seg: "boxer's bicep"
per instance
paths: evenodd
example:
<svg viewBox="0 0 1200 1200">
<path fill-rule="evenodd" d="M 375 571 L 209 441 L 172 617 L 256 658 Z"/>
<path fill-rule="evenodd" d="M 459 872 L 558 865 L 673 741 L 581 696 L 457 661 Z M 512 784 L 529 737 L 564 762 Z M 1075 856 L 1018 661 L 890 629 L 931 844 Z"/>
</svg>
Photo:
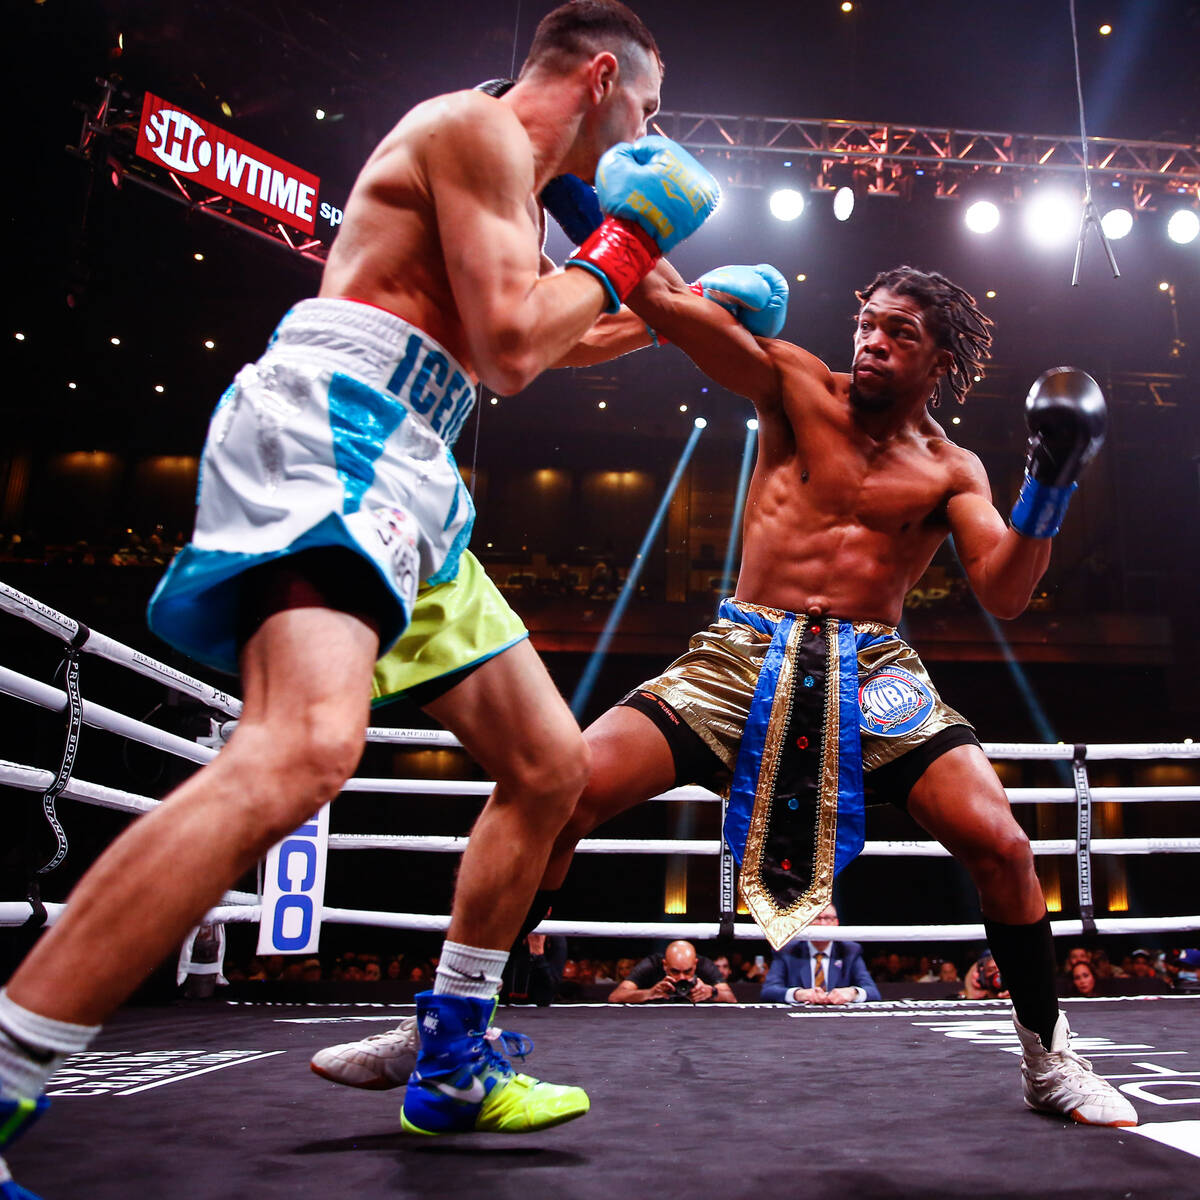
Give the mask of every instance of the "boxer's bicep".
<svg viewBox="0 0 1200 1200">
<path fill-rule="evenodd" d="M 537 230 L 528 206 L 532 187 L 532 162 L 528 148 L 498 120 L 486 121 L 456 121 L 443 130 L 427 153 L 427 172 L 434 201 L 445 268 L 472 352 L 485 359 L 515 310 L 522 308 L 544 270 Z"/>
<path fill-rule="evenodd" d="M 781 389 L 780 379 L 766 343 L 755 338 L 723 307 L 694 293 L 689 288 L 660 277 L 648 280 L 631 299 L 631 306 L 655 331 L 677 345 L 708 377 L 721 386 L 758 404 L 766 404 L 778 399 Z"/>
</svg>

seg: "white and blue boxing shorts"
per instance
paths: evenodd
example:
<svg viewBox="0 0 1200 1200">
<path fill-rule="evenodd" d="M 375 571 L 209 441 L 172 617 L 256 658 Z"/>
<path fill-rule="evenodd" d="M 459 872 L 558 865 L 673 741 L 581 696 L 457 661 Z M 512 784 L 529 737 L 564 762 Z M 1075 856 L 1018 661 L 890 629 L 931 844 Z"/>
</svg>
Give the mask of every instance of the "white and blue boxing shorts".
<svg viewBox="0 0 1200 1200">
<path fill-rule="evenodd" d="M 149 602 L 148 621 L 156 635 L 199 662 L 229 673 L 238 672 L 240 584 L 246 571 L 274 560 L 322 547 L 343 547 L 364 559 L 383 583 L 391 611 L 381 615 L 381 653 L 403 634 L 419 587 L 454 579 L 473 524 L 474 508 L 449 448 L 474 404 L 473 380 L 436 341 L 408 322 L 379 308 L 349 300 L 311 299 L 298 303 L 282 320 L 261 359 L 242 368 L 213 413 L 200 467 L 197 517 L 192 541 L 177 555 Z"/>
</svg>

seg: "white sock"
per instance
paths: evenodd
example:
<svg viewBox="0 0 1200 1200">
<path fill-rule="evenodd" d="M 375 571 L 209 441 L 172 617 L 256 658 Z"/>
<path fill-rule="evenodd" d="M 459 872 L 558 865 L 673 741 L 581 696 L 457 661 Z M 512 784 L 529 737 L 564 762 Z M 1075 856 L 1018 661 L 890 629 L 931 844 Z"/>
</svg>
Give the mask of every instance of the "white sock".
<svg viewBox="0 0 1200 1200">
<path fill-rule="evenodd" d="M 433 992 L 489 999 L 498 993 L 503 969 L 508 959 L 508 952 L 472 947 L 448 941 L 443 946 L 436 971 Z"/>
<path fill-rule="evenodd" d="M 100 1026 L 85 1026 L 44 1017 L 12 1002 L 5 991 L 0 990 L 0 1095 L 9 1098 L 32 1098 L 40 1094 L 46 1082 L 68 1055 L 84 1051 L 100 1030 Z"/>
</svg>

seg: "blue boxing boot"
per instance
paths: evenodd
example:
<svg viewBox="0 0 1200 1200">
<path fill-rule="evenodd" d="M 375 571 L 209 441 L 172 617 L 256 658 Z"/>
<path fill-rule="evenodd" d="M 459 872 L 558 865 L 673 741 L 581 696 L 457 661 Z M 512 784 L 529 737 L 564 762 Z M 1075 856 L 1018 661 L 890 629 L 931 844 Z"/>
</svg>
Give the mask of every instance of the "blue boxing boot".
<svg viewBox="0 0 1200 1200">
<path fill-rule="evenodd" d="M 506 1031 L 493 1041 L 486 1035 L 498 1002 L 494 997 L 487 999 L 426 991 L 415 996 L 421 1048 L 408 1085 L 401 1113 L 401 1126 L 406 1133 L 429 1135 L 463 1132 L 525 1133 L 548 1128 L 585 1115 L 590 1101 L 583 1089 L 546 1083 L 516 1072 L 496 1043 L 523 1058 L 532 1045 L 528 1039 Z"/>
<path fill-rule="evenodd" d="M 31 1126 L 49 1106 L 49 1101 L 43 1094 L 35 1098 L 16 1098 L 0 1096 L 0 1151 L 13 1142 Z M 0 1156 L 0 1200 L 39 1200 L 36 1196 L 16 1183 L 12 1178 L 4 1159 Z"/>
</svg>

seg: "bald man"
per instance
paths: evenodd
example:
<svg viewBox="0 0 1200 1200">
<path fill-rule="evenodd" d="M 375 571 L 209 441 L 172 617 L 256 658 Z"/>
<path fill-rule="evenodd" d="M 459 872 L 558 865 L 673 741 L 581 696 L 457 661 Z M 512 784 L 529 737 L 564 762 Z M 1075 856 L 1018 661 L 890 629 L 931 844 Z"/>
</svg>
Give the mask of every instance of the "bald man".
<svg viewBox="0 0 1200 1200">
<path fill-rule="evenodd" d="M 689 941 L 677 940 L 669 945 L 663 954 L 649 956 L 641 960 L 626 979 L 619 983 L 609 997 L 609 1003 L 636 1004 L 650 1002 L 692 1002 L 737 1003 L 737 999 L 729 985 L 723 981 L 715 965 L 707 957 L 698 957 L 695 947 Z"/>
</svg>

